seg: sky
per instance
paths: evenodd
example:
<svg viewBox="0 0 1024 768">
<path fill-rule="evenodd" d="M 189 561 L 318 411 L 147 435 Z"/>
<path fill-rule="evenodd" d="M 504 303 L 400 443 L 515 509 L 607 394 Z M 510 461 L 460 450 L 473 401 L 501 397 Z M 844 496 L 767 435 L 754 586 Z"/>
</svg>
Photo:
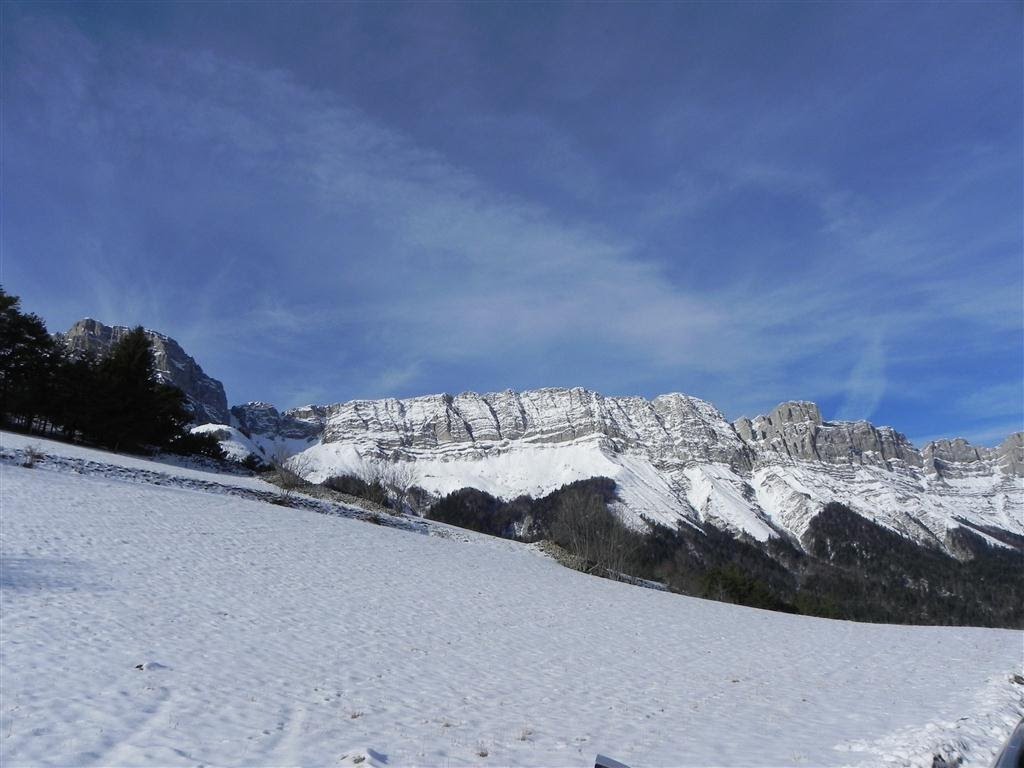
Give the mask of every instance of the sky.
<svg viewBox="0 0 1024 768">
<path fill-rule="evenodd" d="M 281 407 L 429 393 L 582 386 L 610 395 L 690 394 L 712 401 L 730 418 L 767 412 L 782 400 L 814 400 L 828 419 L 865 419 L 894 426 L 917 442 L 957 434 L 990 446 L 1024 425 L 1024 48 L 1022 3 L 181 3 L 5 3 L 0 21 L 0 283 L 58 332 L 84 316 L 119 325 L 143 325 L 174 337 L 226 388 L 230 404 L 262 399 Z"/>
</svg>

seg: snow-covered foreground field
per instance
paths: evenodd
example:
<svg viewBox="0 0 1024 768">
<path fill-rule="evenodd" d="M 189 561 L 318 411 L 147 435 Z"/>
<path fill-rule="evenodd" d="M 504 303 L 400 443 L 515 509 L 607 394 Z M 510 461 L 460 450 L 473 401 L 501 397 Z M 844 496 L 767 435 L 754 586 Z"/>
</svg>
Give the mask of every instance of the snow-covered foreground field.
<svg viewBox="0 0 1024 768">
<path fill-rule="evenodd" d="M 29 470 L 9 461 L 0 466 L 2 517 L 2 671 L 0 745 L 2 765 L 470 765 L 589 766 L 599 751 L 634 766 L 932 765 L 935 753 L 961 753 L 969 764 L 987 766 L 1023 711 L 1021 688 L 1009 679 L 1021 670 L 1023 634 L 1004 630 L 901 627 L 809 619 L 697 600 L 593 578 L 565 569 L 528 547 L 475 535 L 427 535 L 195 489 L 153 484 L 43 464 Z M 145 461 L 33 440 L 52 453 L 86 452 L 93 460 L 144 469 Z M 194 471 L 154 466 L 183 479 Z M 25 442 L 4 434 L 6 452 Z M 224 477 L 224 484 L 252 485 L 256 481 Z"/>
</svg>

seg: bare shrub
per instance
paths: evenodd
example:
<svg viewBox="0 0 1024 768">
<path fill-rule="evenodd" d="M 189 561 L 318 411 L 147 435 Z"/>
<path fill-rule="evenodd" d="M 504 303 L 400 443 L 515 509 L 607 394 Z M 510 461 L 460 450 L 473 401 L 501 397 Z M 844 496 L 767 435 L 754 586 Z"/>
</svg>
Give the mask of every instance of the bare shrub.
<svg viewBox="0 0 1024 768">
<path fill-rule="evenodd" d="M 288 459 L 284 467 L 299 479 L 299 485 L 307 485 L 312 484 L 306 478 L 314 472 L 315 468 L 315 463 L 310 455 L 303 453 L 299 453 Z"/>
<path fill-rule="evenodd" d="M 273 471 L 270 479 L 284 491 L 285 500 L 296 491 L 311 484 L 305 479 L 304 474 L 310 474 L 313 470 L 313 461 L 308 455 L 300 454 L 290 457 L 284 444 L 278 444 L 272 451 L 270 461 Z"/>
<path fill-rule="evenodd" d="M 267 460 L 272 468 L 276 469 L 284 465 L 289 460 L 290 456 L 285 445 L 283 444 L 276 444 L 272 447 L 267 455 Z"/>
<path fill-rule="evenodd" d="M 416 472 L 413 462 L 405 461 L 384 462 L 380 467 L 382 483 L 387 487 L 396 491 L 405 492 L 414 485 L 416 478 Z"/>
<path fill-rule="evenodd" d="M 389 502 L 386 490 L 380 482 L 369 483 L 354 475 L 348 474 L 332 476 L 323 481 L 322 485 L 331 490 L 350 496 L 369 501 L 385 507 Z"/>
<path fill-rule="evenodd" d="M 23 450 L 23 458 L 21 466 L 28 468 L 34 468 L 46 455 L 38 445 L 28 444 Z"/>
<path fill-rule="evenodd" d="M 393 508 L 399 511 L 404 511 L 408 505 L 407 501 L 410 491 L 414 486 L 416 478 L 416 471 L 413 462 L 400 460 L 390 461 L 383 459 L 366 459 L 355 475 L 369 486 L 378 485 L 384 489 Z"/>
<path fill-rule="evenodd" d="M 616 577 L 625 572 L 630 559 L 637 547 L 637 538 L 613 515 L 600 495 L 586 490 L 572 489 L 560 498 L 552 524 L 552 533 L 554 540 L 571 554 L 586 564 L 585 569 L 591 573 Z"/>
<path fill-rule="evenodd" d="M 380 468 L 381 460 L 363 457 L 359 466 L 353 470 L 352 474 L 363 482 L 369 485 L 380 481 Z"/>
</svg>

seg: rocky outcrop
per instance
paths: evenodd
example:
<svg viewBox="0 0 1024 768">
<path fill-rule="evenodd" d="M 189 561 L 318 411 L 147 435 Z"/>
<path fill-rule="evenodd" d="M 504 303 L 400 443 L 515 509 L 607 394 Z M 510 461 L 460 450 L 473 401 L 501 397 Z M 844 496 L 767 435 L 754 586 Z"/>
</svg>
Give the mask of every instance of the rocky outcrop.
<svg viewBox="0 0 1024 768">
<path fill-rule="evenodd" d="M 890 427 L 877 427 L 866 421 L 844 422 L 824 422 L 816 404 L 803 401 L 782 403 L 766 416 L 738 420 L 734 425 L 738 433 L 764 463 L 781 456 L 808 461 L 819 461 L 834 464 L 861 464 L 893 468 L 898 465 L 922 466 L 922 456 L 905 436 Z"/>
<path fill-rule="evenodd" d="M 261 402 L 251 402 L 244 405 L 231 407 L 232 424 L 248 436 L 254 435 L 274 440 L 298 440 L 307 441 L 320 436 L 323 431 L 323 408 L 309 407 L 291 410 L 283 414 L 270 404 Z"/>
<path fill-rule="evenodd" d="M 1024 432 L 1017 432 L 1008 436 L 995 451 L 997 464 L 1004 474 L 1015 476 L 1024 476 Z"/>
<path fill-rule="evenodd" d="M 816 444 L 818 429 L 823 423 L 821 415 L 817 405 L 811 402 L 801 401 L 792 401 L 777 406 L 770 414 L 757 416 L 753 420 L 744 417 L 734 423 L 735 430 L 745 442 L 756 450 L 812 460 L 819 459 Z"/>
<path fill-rule="evenodd" d="M 966 440 L 962 438 L 944 439 L 930 442 L 923 450 L 922 455 L 926 466 L 932 466 L 937 463 L 950 464 L 975 463 L 989 458 L 992 449 L 973 446 Z"/>
<path fill-rule="evenodd" d="M 454 444 L 486 451 L 503 443 L 554 444 L 590 438 L 598 439 L 609 451 L 620 452 L 639 449 L 663 460 L 721 462 L 742 470 L 751 468 L 751 454 L 723 414 L 707 402 L 680 394 L 663 395 L 651 401 L 637 397 L 608 397 L 581 388 L 569 389 L 543 389 L 519 393 L 509 391 L 489 394 L 465 393 L 455 396 L 444 394 L 407 399 L 361 400 L 324 407 L 323 443 L 354 442 L 381 455 L 422 452 Z"/>
<path fill-rule="evenodd" d="M 1024 477 L 1024 433 L 1018 432 L 1010 435 L 997 447 L 993 448 L 974 446 L 962 438 L 937 440 L 929 443 L 921 452 L 925 468 L 939 477 L 958 478 L 988 474 L 995 471 L 1007 476 Z"/>
<path fill-rule="evenodd" d="M 950 478 L 960 478 L 991 471 L 994 449 L 974 446 L 962 438 L 931 441 L 921 451 L 924 468 L 939 477 Z"/>
<path fill-rule="evenodd" d="M 179 388 L 185 393 L 195 424 L 215 423 L 226 424 L 230 419 L 224 387 L 219 381 L 208 376 L 193 358 L 187 354 L 175 340 L 152 330 L 146 330 L 147 335 L 150 339 L 158 380 Z M 91 354 L 99 358 L 107 354 L 113 345 L 131 330 L 127 327 L 106 325 L 89 318 L 76 322 L 66 333 L 57 335 L 73 355 Z"/>
</svg>

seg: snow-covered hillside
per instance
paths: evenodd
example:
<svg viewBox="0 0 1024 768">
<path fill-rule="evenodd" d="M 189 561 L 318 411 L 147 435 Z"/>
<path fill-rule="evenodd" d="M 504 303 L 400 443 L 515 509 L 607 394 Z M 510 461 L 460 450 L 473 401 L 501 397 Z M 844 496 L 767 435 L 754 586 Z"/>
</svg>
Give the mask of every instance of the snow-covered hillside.
<svg viewBox="0 0 1024 768">
<path fill-rule="evenodd" d="M 678 393 L 650 399 L 608 396 L 578 388 L 378 400 L 305 407 L 282 413 L 262 402 L 233 408 L 233 433 L 224 427 L 224 448 L 237 453 L 249 447 L 261 456 L 295 455 L 292 466 L 316 482 L 334 474 L 362 473 L 368 463 L 387 462 L 402 467 L 414 483 L 435 495 L 470 486 L 504 497 L 544 495 L 573 480 L 604 475 L 617 481 L 623 519 L 638 524 L 644 517 L 672 526 L 685 521 L 699 526 L 706 522 L 761 541 L 780 534 L 800 541 L 813 517 L 830 501 L 843 502 L 856 512 L 924 545 L 948 547 L 949 531 L 965 524 L 982 535 L 993 528 L 1024 536 L 1024 441 L 1018 432 L 996 449 L 976 448 L 963 441 L 938 441 L 919 451 L 896 430 L 863 422 L 827 422 L 812 402 L 783 403 L 770 414 L 731 423 L 710 403 Z"/>
<path fill-rule="evenodd" d="M 411 765 L 588 766 L 599 751 L 635 766 L 932 765 L 936 754 L 985 767 L 1024 711 L 1019 683 L 1023 634 L 1004 630 L 866 625 L 785 615 L 704 601 L 593 578 L 561 567 L 530 547 L 420 521 L 412 532 L 256 501 L 260 481 L 208 473 L 4 434 L 2 452 L 10 458 L 28 442 L 66 458 L 23 469 L 13 457 L 0 462 L 3 630 L 1 640 L 0 747 L 3 765 Z"/>
</svg>

